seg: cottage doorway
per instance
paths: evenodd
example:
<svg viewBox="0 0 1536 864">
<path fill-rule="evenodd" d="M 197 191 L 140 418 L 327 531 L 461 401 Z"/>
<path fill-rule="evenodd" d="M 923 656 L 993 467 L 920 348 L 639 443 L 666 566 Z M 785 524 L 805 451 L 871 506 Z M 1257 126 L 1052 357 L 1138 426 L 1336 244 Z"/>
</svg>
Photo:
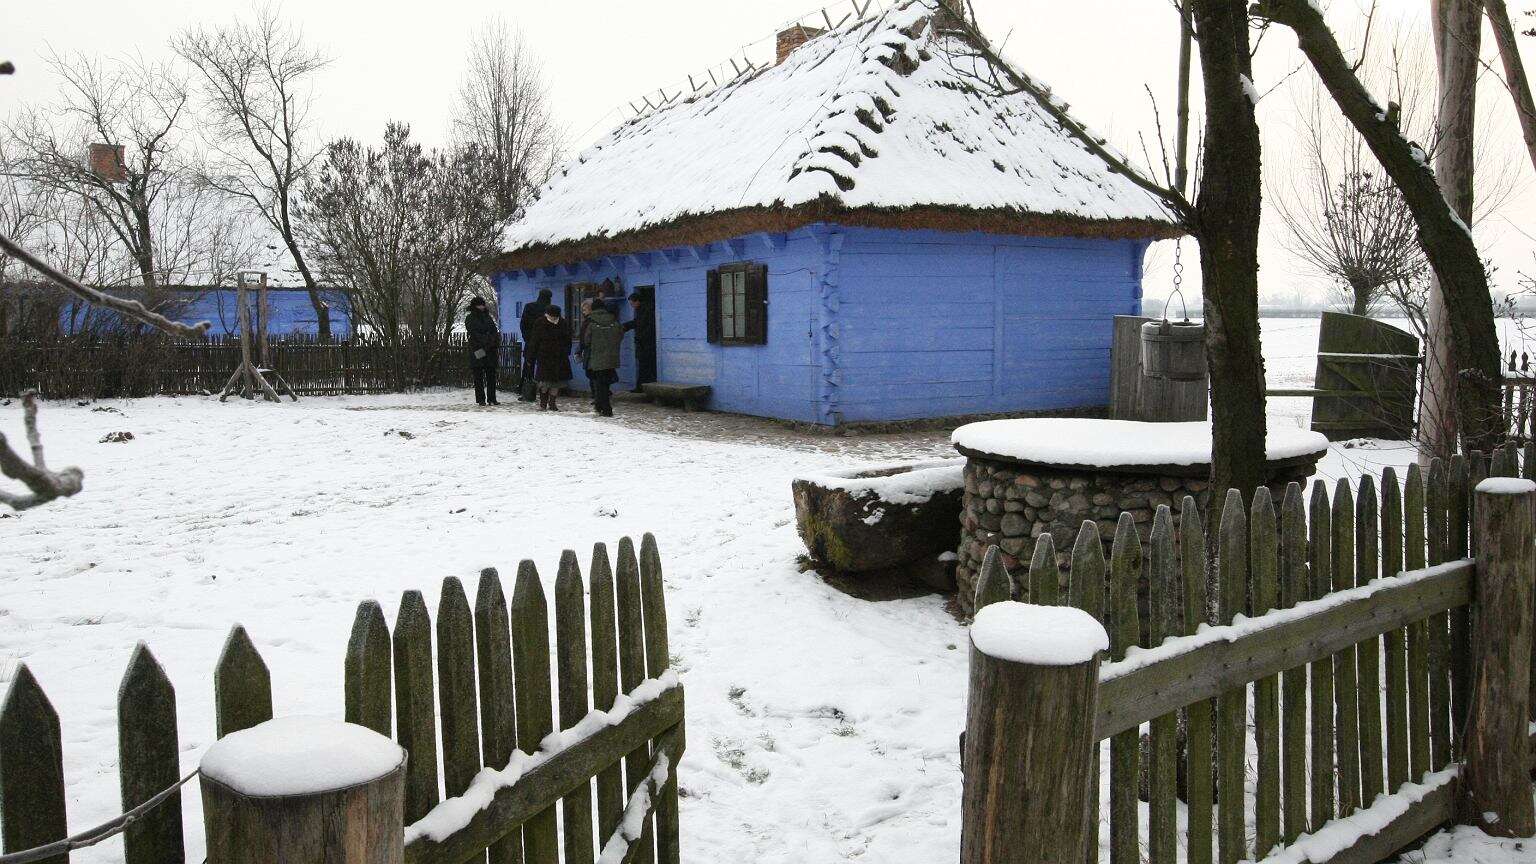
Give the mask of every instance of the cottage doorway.
<svg viewBox="0 0 1536 864">
<path fill-rule="evenodd" d="M 632 310 L 635 317 L 634 338 L 634 348 L 636 360 L 636 389 L 639 390 L 644 384 L 658 380 L 657 356 L 655 285 L 636 286 L 633 293 L 641 302 Z"/>
</svg>

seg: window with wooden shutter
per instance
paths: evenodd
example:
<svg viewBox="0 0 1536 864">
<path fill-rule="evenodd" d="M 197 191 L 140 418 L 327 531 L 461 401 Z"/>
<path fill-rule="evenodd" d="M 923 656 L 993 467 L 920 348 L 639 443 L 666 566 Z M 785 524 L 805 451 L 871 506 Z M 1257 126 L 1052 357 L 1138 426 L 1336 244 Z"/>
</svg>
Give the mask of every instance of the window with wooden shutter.
<svg viewBox="0 0 1536 864">
<path fill-rule="evenodd" d="M 706 305 L 707 327 L 707 341 L 712 344 L 719 344 L 722 340 L 721 315 L 722 304 L 720 271 L 712 270 L 707 273 L 707 292 Z"/>
<path fill-rule="evenodd" d="M 767 343 L 767 326 L 768 322 L 767 307 L 767 265 L 753 265 L 746 273 L 745 304 L 746 341 L 750 344 L 762 345 Z"/>
<path fill-rule="evenodd" d="M 767 342 L 767 266 L 743 262 L 724 265 L 708 274 L 708 311 L 710 342 L 727 345 L 761 345 Z"/>
</svg>

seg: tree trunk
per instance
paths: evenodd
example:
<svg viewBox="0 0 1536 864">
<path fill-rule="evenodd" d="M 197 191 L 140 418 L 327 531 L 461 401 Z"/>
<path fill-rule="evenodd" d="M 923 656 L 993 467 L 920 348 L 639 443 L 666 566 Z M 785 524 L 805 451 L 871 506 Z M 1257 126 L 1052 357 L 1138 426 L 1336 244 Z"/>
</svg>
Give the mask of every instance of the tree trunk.
<svg viewBox="0 0 1536 864">
<path fill-rule="evenodd" d="M 1260 348 L 1258 312 L 1258 247 L 1261 210 L 1260 137 L 1251 92 L 1251 66 L 1247 12 L 1244 0 L 1194 0 L 1191 6 L 1199 46 L 1206 107 L 1206 126 L 1196 218 L 1201 257 L 1208 363 L 1212 385 L 1212 501 L 1222 501 L 1228 488 L 1240 489 L 1246 498 L 1262 483 L 1266 433 L 1264 366 Z"/>
<path fill-rule="evenodd" d="M 1350 286 L 1352 301 L 1352 314 L 1359 316 L 1368 316 L 1372 292 L 1371 286 L 1364 282 L 1352 282 Z"/>
<path fill-rule="evenodd" d="M 1500 53 L 1505 75 L 1506 87 L 1515 105 L 1524 141 L 1533 166 L 1536 166 L 1536 105 L 1518 48 L 1515 32 L 1504 0 L 1482 0 Z"/>
<path fill-rule="evenodd" d="M 332 340 L 329 308 L 320 295 L 319 287 L 296 240 L 286 205 L 283 205 L 280 215 L 280 223 L 276 226 L 304 282 L 311 303 L 316 315 L 318 341 L 327 342 Z"/>
<path fill-rule="evenodd" d="M 1476 82 L 1481 31 L 1480 0 L 1432 0 L 1432 21 L 1438 69 L 1437 126 L 1439 141 L 1435 156 L 1435 173 L 1446 198 L 1462 222 L 1471 225 L 1474 195 L 1474 149 Z M 1427 358 L 1421 414 L 1423 418 L 1422 459 L 1448 458 L 1455 452 L 1458 427 L 1456 406 L 1457 378 L 1448 306 L 1439 277 L 1431 278 L 1428 302 Z"/>
<path fill-rule="evenodd" d="M 1490 450 L 1503 438 L 1499 349 L 1487 276 L 1468 224 L 1451 206 L 1422 150 L 1405 139 L 1388 112 L 1375 102 L 1356 76 L 1317 7 L 1309 0 L 1263 0 L 1254 6 L 1255 13 L 1294 30 L 1299 44 L 1342 113 L 1351 122 L 1402 193 L 1415 220 L 1420 241 L 1444 297 L 1447 325 L 1440 340 L 1449 342 L 1449 361 L 1444 368 L 1455 384 L 1453 413 L 1466 447 Z M 1449 0 L 1462 4 L 1472 0 Z"/>
</svg>

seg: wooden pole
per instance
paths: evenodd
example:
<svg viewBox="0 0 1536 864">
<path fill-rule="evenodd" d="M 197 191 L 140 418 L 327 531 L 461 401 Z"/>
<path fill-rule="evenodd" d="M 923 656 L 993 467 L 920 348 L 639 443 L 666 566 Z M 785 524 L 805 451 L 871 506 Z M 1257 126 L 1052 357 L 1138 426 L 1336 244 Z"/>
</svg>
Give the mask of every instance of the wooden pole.
<svg viewBox="0 0 1536 864">
<path fill-rule="evenodd" d="M 259 358 L 261 369 L 271 369 L 268 340 L 270 307 L 267 283 L 267 275 L 264 271 L 260 276 L 258 286 L 259 327 L 258 334 Z"/>
<path fill-rule="evenodd" d="M 1097 708 L 1098 667 L 1109 640 L 1103 627 L 1088 614 L 1072 607 L 1041 607 L 1007 601 L 994 603 L 979 612 L 972 627 L 969 703 L 963 763 L 965 772 L 962 805 L 961 862 L 968 864 L 1080 864 L 1088 858 L 1089 835 L 1085 819 L 1093 789 L 1094 718 Z M 1063 651 L 1063 632 L 1077 645 Z M 1033 633 L 1053 633 L 1050 637 L 1030 638 Z"/>
<path fill-rule="evenodd" d="M 245 388 L 243 395 L 247 398 L 253 398 L 257 390 L 257 386 L 251 360 L 251 323 L 246 290 L 243 280 L 237 284 L 238 322 L 241 338 L 242 373 L 244 378 Z"/>
<path fill-rule="evenodd" d="M 1526 837 L 1536 833 L 1536 812 L 1531 795 L 1528 716 L 1536 563 L 1532 524 L 1536 524 L 1536 481 L 1496 478 L 1481 482 L 1476 489 L 1476 531 L 1479 541 L 1476 563 L 1475 609 L 1472 618 L 1472 682 L 1462 777 L 1461 821 L 1495 836 Z"/>
<path fill-rule="evenodd" d="M 210 747 L 200 765 L 208 864 L 283 864 L 330 861 L 358 864 L 403 864 L 405 752 L 386 737 L 358 725 L 311 718 L 283 718 L 225 737 Z"/>
</svg>

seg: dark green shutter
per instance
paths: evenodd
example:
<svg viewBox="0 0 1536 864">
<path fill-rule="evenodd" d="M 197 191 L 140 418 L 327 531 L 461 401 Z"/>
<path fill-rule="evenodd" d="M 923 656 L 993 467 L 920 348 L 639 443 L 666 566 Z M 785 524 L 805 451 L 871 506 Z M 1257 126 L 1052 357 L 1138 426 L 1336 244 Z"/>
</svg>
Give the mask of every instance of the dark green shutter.
<svg viewBox="0 0 1536 864">
<path fill-rule="evenodd" d="M 721 343 L 721 286 L 720 271 L 711 269 L 707 274 L 707 296 L 706 301 L 707 313 L 707 338 L 709 343 L 716 344 Z"/>
<path fill-rule="evenodd" d="M 767 300 L 767 275 L 768 269 L 766 265 L 755 265 L 747 270 L 745 298 L 746 302 L 746 341 L 751 344 L 767 344 L 768 329 Z"/>
</svg>

